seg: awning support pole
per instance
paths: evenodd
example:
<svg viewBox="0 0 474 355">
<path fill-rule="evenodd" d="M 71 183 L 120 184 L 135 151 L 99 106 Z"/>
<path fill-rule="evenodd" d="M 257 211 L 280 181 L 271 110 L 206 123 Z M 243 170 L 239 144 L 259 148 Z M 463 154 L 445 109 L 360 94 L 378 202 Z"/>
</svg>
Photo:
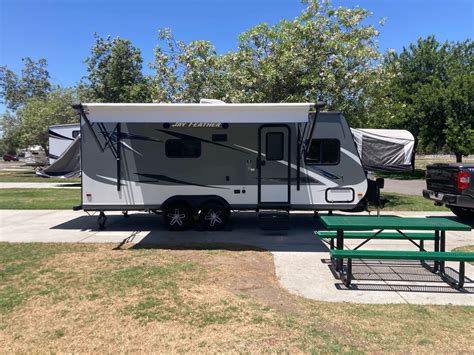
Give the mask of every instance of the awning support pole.
<svg viewBox="0 0 474 355">
<path fill-rule="evenodd" d="M 121 151 L 120 147 L 121 143 L 121 123 L 117 123 L 116 130 L 116 149 L 117 175 L 117 191 L 120 191 L 121 187 Z"/>
</svg>

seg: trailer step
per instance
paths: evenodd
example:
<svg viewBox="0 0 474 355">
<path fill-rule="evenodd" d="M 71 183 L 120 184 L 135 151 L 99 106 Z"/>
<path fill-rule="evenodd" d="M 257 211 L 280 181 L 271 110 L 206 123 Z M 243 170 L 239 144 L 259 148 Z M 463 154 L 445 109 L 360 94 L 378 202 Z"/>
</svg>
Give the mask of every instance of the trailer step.
<svg viewBox="0 0 474 355">
<path fill-rule="evenodd" d="M 257 212 L 264 210 L 280 210 L 289 212 L 291 209 L 291 204 L 283 202 L 262 202 L 257 205 Z"/>
<path fill-rule="evenodd" d="M 289 230 L 289 212 L 285 211 L 263 211 L 258 214 L 260 228 L 264 230 Z"/>
</svg>

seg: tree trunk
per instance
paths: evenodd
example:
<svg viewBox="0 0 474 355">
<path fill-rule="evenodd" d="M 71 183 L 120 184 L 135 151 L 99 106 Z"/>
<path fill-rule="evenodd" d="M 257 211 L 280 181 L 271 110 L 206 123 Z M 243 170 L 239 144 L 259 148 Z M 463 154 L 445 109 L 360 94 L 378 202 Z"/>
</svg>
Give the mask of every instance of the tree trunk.
<svg viewBox="0 0 474 355">
<path fill-rule="evenodd" d="M 462 153 L 460 153 L 456 152 L 455 154 L 456 158 L 456 162 L 458 163 L 462 163 Z"/>
</svg>

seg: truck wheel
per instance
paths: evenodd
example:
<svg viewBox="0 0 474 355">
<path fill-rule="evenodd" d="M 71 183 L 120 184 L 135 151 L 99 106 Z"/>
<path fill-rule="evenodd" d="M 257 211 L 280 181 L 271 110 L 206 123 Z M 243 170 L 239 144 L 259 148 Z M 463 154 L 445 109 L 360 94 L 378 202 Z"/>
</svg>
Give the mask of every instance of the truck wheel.
<svg viewBox="0 0 474 355">
<path fill-rule="evenodd" d="M 218 203 L 205 203 L 201 208 L 199 215 L 199 220 L 202 227 L 206 230 L 213 231 L 222 230 L 226 225 L 229 219 L 230 212 L 228 208 L 222 204 Z"/>
<path fill-rule="evenodd" d="M 449 206 L 449 207 L 454 214 L 459 217 L 464 218 L 474 218 L 474 211 L 473 209 L 458 207 L 453 206 Z"/>
<path fill-rule="evenodd" d="M 187 229 L 191 224 L 193 215 L 191 209 L 188 205 L 184 203 L 177 202 L 169 204 L 163 211 L 164 222 L 167 228 L 172 231 L 181 231 Z"/>
</svg>

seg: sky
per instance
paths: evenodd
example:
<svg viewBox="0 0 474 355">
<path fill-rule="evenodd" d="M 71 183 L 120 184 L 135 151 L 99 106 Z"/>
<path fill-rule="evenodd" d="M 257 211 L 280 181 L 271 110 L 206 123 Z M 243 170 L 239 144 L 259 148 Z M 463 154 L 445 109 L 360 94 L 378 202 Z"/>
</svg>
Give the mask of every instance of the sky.
<svg viewBox="0 0 474 355">
<path fill-rule="evenodd" d="M 129 39 L 143 52 L 145 72 L 149 72 L 146 65 L 153 60 L 153 49 L 156 45 L 158 29 L 166 27 L 171 28 L 176 38 L 186 42 L 199 39 L 211 41 L 220 53 L 236 48 L 238 34 L 261 22 L 275 23 L 283 18 L 290 19 L 296 17 L 304 7 L 299 0 L 128 0 L 0 0 L 0 65 L 6 65 L 18 74 L 22 68 L 21 58 L 29 56 L 35 59 L 46 58 L 53 83 L 71 87 L 85 75 L 86 67 L 83 61 L 87 57 L 94 42 L 93 33 L 97 32 L 101 36 L 111 35 Z M 359 6 L 370 10 L 373 14 L 368 21 L 377 25 L 380 18 L 386 18 L 385 25 L 380 28 L 379 47 L 382 52 L 391 47 L 398 51 L 419 38 L 434 34 L 439 41 L 473 39 L 474 27 L 474 0 L 334 0 L 332 5 L 352 7 Z M 0 105 L 0 112 L 4 111 L 4 106 Z"/>
</svg>

